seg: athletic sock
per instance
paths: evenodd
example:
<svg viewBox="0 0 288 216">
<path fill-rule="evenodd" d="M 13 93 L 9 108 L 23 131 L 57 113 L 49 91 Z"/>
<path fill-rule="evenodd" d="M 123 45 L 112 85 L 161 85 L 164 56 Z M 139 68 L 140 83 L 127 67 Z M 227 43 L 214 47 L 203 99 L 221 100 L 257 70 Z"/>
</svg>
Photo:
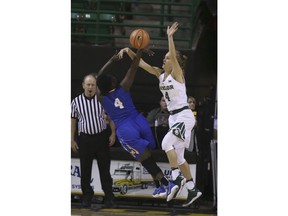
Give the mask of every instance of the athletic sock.
<svg viewBox="0 0 288 216">
<path fill-rule="evenodd" d="M 190 190 L 194 189 L 195 185 L 195 182 L 194 184 L 193 179 L 190 179 L 186 181 L 186 187 L 189 191 Z"/>
<path fill-rule="evenodd" d="M 171 170 L 172 168 L 172 174 L 171 172 L 173 182 L 175 179 L 176 181 L 176 179 L 179 175 L 180 174 L 180 170 L 177 168 L 173 168 L 172 166 Z"/>
</svg>

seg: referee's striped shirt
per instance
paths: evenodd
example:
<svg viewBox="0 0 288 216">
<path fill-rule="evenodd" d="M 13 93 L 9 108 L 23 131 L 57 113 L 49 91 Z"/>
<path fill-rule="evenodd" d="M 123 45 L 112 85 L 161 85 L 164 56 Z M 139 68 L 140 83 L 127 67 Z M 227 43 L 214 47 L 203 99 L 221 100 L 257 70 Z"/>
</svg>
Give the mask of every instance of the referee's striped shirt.
<svg viewBox="0 0 288 216">
<path fill-rule="evenodd" d="M 90 98 L 85 97 L 84 93 L 82 93 L 82 94 L 73 99 L 71 103 L 71 118 L 75 118 L 78 119 L 78 131 L 82 132 L 83 133 L 91 135 L 96 134 L 101 132 L 107 128 L 106 120 L 104 118 L 104 110 L 100 103 L 97 99 L 97 95 L 89 99 Z"/>
</svg>

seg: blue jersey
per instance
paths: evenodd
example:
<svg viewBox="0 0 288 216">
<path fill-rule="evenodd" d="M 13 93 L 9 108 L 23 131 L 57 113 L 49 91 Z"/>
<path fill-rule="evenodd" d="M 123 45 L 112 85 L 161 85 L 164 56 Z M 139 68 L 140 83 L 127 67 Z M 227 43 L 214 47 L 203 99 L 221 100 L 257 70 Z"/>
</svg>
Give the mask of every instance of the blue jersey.
<svg viewBox="0 0 288 216">
<path fill-rule="evenodd" d="M 134 118 L 139 114 L 135 107 L 129 92 L 125 90 L 121 87 L 117 87 L 114 91 L 110 92 L 102 98 L 102 105 L 109 116 L 113 121 L 115 123 L 116 127 L 119 127 L 123 122 L 129 118 Z"/>
<path fill-rule="evenodd" d="M 140 157 L 145 150 L 145 148 L 153 149 L 156 147 L 153 135 L 150 127 L 145 117 L 137 111 L 135 107 L 129 92 L 124 90 L 122 87 L 119 87 L 114 90 L 103 96 L 102 101 L 102 105 L 109 116 L 113 121 L 116 127 L 116 133 L 119 141 L 124 149 L 131 154 L 136 161 Z"/>
</svg>

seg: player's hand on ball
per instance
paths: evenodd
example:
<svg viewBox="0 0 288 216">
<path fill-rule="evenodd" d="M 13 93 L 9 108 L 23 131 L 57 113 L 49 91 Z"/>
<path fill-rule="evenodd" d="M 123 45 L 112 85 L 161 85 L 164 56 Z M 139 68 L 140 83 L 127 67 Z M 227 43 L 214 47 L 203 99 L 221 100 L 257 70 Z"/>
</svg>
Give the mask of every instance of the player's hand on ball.
<svg viewBox="0 0 288 216">
<path fill-rule="evenodd" d="M 148 54 L 148 56 L 154 56 L 155 52 L 147 48 L 146 47 L 143 51 L 143 52 Z"/>
</svg>

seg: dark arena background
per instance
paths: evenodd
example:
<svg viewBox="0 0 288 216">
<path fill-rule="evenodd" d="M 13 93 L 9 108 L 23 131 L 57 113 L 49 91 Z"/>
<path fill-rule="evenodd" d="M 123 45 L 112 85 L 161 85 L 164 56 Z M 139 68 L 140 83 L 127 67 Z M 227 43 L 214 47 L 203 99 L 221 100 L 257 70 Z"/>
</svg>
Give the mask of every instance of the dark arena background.
<svg viewBox="0 0 288 216">
<path fill-rule="evenodd" d="M 166 203 L 165 199 L 161 199 L 135 193 L 119 194 L 115 193 L 117 205 L 115 209 L 104 209 L 103 204 L 103 191 L 95 191 L 92 209 L 81 209 L 81 190 L 73 190 L 76 184 L 71 183 L 71 204 L 72 210 L 71 215 L 178 215 L 217 215 L 217 137 L 215 133 L 214 123 L 217 119 L 217 0 L 148 0 L 138 1 L 126 0 L 122 1 L 114 0 L 71 0 L 71 100 L 83 91 L 82 86 L 83 77 L 90 73 L 96 73 L 116 51 L 126 47 L 132 47 L 129 43 L 129 35 L 135 28 L 143 28 L 150 34 L 150 44 L 148 48 L 155 52 L 153 58 L 144 53 L 141 57 L 148 63 L 161 68 L 164 57 L 168 50 L 168 42 L 166 32 L 167 26 L 176 21 L 181 25 L 174 36 L 175 47 L 188 57 L 185 73 L 187 95 L 195 96 L 197 113 L 197 128 L 198 150 L 184 153 L 189 164 L 194 164 L 197 186 L 202 192 L 202 196 L 188 208 L 180 207 L 184 200 L 176 199 Z M 146 116 L 149 111 L 158 107 L 161 96 L 157 78 L 139 68 L 130 92 L 137 109 Z M 116 163 L 134 161 L 122 149 L 118 141 L 111 149 L 111 159 Z M 125 54 L 123 60 L 117 62 L 111 72 L 120 79 L 124 77 L 132 60 Z M 168 163 L 165 153 L 158 144 L 158 149 L 152 152 L 158 162 L 164 164 Z M 76 176 L 78 155 L 71 152 L 71 159 L 76 163 L 72 165 L 71 178 Z M 151 128 L 159 144 L 163 136 L 163 131 Z M 93 169 L 98 170 L 94 165 Z"/>
</svg>

